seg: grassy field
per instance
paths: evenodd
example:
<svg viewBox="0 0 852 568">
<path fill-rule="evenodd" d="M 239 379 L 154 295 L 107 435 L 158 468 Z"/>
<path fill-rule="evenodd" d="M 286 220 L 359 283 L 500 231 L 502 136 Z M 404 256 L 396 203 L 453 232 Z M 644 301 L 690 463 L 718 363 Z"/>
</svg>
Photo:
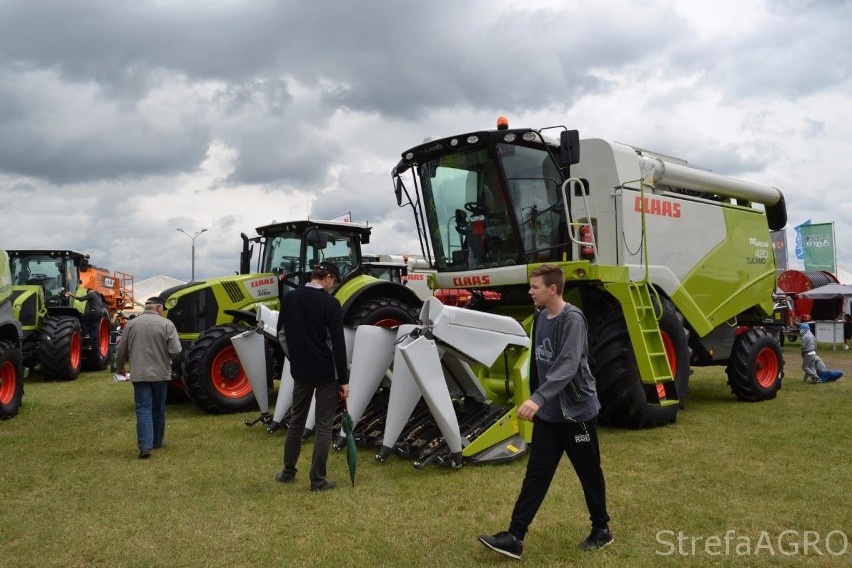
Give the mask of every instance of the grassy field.
<svg viewBox="0 0 852 568">
<path fill-rule="evenodd" d="M 282 486 L 272 479 L 281 466 L 283 433 L 268 436 L 261 427 L 246 428 L 242 421 L 257 414 L 209 416 L 186 404 L 168 407 L 167 446 L 148 460 L 137 459 L 131 386 L 113 382 L 109 373 L 88 373 L 71 383 L 43 383 L 37 374 L 28 381 L 20 416 L 0 424 L 0 566 L 226 566 L 466 566 L 514 565 L 478 544 L 476 535 L 505 529 L 523 475 L 525 462 L 450 470 L 434 467 L 419 472 L 401 458 L 378 464 L 368 449 L 359 450 L 358 485 L 348 486 L 345 454 L 332 453 L 329 468 L 342 487 L 317 495 L 308 492 L 306 445 L 298 484 Z M 674 425 L 647 431 L 602 430 L 601 441 L 615 544 L 600 552 L 583 554 L 575 547 L 588 531 L 587 515 L 575 475 L 564 459 L 548 497 L 527 537 L 524 564 L 538 566 L 656 566 L 660 565 L 845 566 L 852 564 L 852 543 L 844 544 L 851 533 L 852 376 L 828 385 L 803 385 L 796 344 L 786 350 L 788 377 L 776 400 L 757 404 L 737 403 L 728 392 L 723 368 L 696 369 L 686 407 Z M 830 367 L 852 371 L 852 353 L 823 348 L 819 351 Z M 817 548 L 804 546 L 818 537 Z"/>
</svg>

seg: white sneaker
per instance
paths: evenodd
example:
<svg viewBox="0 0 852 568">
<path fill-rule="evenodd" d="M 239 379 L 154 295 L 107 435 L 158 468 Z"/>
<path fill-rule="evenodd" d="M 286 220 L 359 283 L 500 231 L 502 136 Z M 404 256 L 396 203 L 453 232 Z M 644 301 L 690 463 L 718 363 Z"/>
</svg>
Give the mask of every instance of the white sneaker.
<svg viewBox="0 0 852 568">
<path fill-rule="evenodd" d="M 844 350 L 849 350 L 850 346 L 849 348 L 849 345 L 844 345 Z"/>
</svg>

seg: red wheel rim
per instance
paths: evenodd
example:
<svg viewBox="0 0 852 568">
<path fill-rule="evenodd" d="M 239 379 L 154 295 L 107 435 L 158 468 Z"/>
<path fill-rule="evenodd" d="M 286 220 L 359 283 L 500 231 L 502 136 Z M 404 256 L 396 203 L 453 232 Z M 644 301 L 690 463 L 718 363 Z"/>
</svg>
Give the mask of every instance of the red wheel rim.
<svg viewBox="0 0 852 568">
<path fill-rule="evenodd" d="M 666 356 L 668 360 L 672 376 L 674 377 L 678 369 L 677 352 L 674 343 L 669 334 L 661 330 L 661 335 Z"/>
<path fill-rule="evenodd" d="M 397 320 L 392 318 L 386 318 L 375 322 L 371 325 L 386 328 L 392 328 L 398 326 L 402 324 Z"/>
<path fill-rule="evenodd" d="M 222 396 L 233 399 L 239 399 L 252 394 L 252 388 L 234 348 L 230 346 L 219 351 L 213 361 L 211 369 L 211 381 L 214 388 Z"/>
<path fill-rule="evenodd" d="M 106 357 L 109 351 L 109 340 L 110 330 L 108 320 L 105 318 L 101 318 L 99 326 L 98 345 L 98 349 L 101 357 Z"/>
<path fill-rule="evenodd" d="M 756 358 L 755 365 L 755 378 L 759 385 L 764 388 L 768 388 L 772 387 L 776 380 L 779 368 L 778 359 L 774 350 L 770 348 L 762 348 L 759 352 Z"/>
<path fill-rule="evenodd" d="M 0 366 L 0 404 L 6 405 L 12 402 L 12 400 L 16 391 L 17 383 L 17 378 L 14 365 L 11 362 L 7 361 Z"/>
<path fill-rule="evenodd" d="M 75 331 L 72 335 L 70 345 L 70 362 L 72 369 L 78 369 L 80 366 L 82 358 L 82 338 L 81 333 Z"/>
</svg>

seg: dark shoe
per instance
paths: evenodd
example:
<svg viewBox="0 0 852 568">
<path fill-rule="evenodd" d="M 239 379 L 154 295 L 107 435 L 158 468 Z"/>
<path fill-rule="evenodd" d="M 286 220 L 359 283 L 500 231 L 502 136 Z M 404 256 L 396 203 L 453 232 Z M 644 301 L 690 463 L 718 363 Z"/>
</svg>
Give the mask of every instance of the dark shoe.
<svg viewBox="0 0 852 568">
<path fill-rule="evenodd" d="M 579 546 L 581 550 L 588 551 L 597 550 L 603 548 L 613 542 L 614 538 L 611 531 L 608 528 L 606 529 L 593 528 L 590 534 Z"/>
<path fill-rule="evenodd" d="M 480 535 L 478 538 L 480 542 L 490 549 L 497 552 L 515 559 L 520 560 L 523 552 L 523 542 L 508 532 L 501 532 L 494 535 Z"/>
<path fill-rule="evenodd" d="M 275 480 L 281 483 L 291 484 L 295 482 L 295 474 L 291 474 L 281 471 L 275 474 Z"/>
<path fill-rule="evenodd" d="M 150 458 L 152 449 L 143 448 L 145 449 L 140 449 L 139 456 L 140 459 L 145 459 Z"/>
<path fill-rule="evenodd" d="M 333 489 L 337 486 L 335 481 L 324 480 L 324 481 L 316 485 L 312 484 L 310 490 L 310 491 L 314 492 L 325 491 Z"/>
</svg>

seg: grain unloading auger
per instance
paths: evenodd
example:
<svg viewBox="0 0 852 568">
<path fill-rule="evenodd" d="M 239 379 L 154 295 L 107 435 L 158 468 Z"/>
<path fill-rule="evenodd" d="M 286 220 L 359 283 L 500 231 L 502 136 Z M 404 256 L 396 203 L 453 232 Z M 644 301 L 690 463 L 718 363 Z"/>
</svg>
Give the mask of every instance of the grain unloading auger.
<svg viewBox="0 0 852 568">
<path fill-rule="evenodd" d="M 376 459 L 382 462 L 393 453 L 413 460 L 417 468 L 433 463 L 460 467 L 464 461 L 472 463 L 498 463 L 514 460 L 525 452 L 531 429 L 517 420 L 516 408 L 528 395 L 527 367 L 529 339 L 523 327 L 513 318 L 447 306 L 432 297 L 422 307 L 419 325 L 405 324 L 395 330 L 366 325 L 346 329 L 347 353 L 350 358 L 350 394 L 348 409 L 355 423 L 355 437 L 363 445 L 380 446 Z M 250 424 L 262 421 L 271 432 L 281 423 L 292 401 L 292 381 L 286 364 L 273 416 L 269 415 L 266 378 L 261 333 L 274 334 L 277 314 L 264 309 L 259 316 L 263 324 L 233 339 L 234 345 L 251 381 L 261 408 L 261 416 Z M 312 412 L 306 425 L 309 430 L 313 424 Z M 336 446 L 342 446 L 342 432 Z"/>
</svg>

